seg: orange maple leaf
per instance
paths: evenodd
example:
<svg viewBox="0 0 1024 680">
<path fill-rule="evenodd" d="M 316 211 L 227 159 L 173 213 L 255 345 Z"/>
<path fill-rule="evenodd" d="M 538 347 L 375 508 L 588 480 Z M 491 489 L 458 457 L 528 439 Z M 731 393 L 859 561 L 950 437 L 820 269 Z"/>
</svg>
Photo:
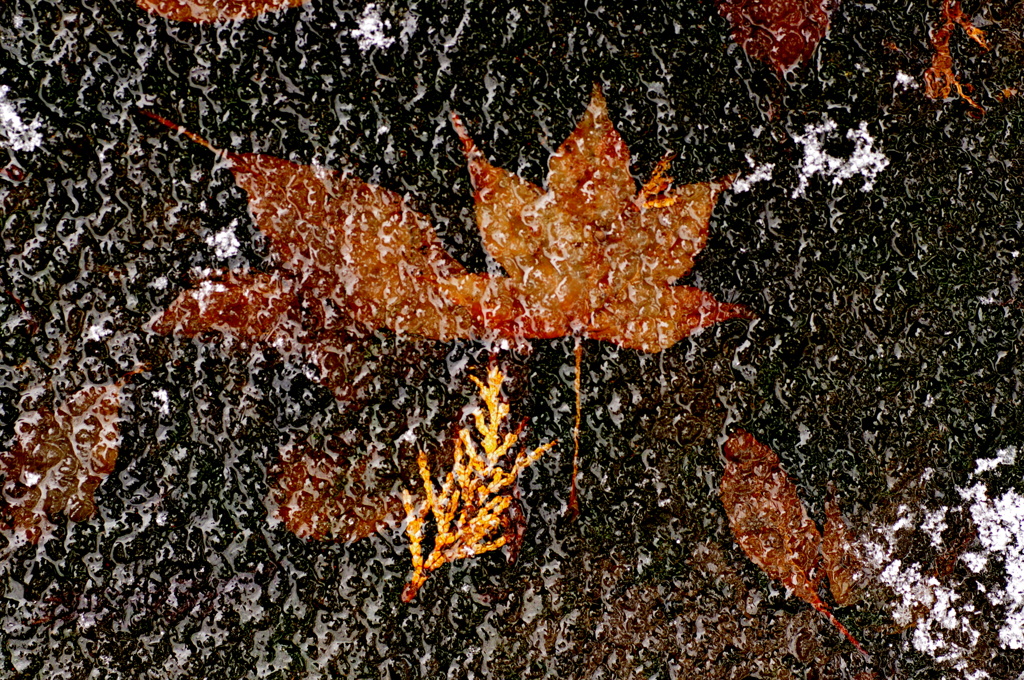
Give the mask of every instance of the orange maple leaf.
<svg viewBox="0 0 1024 680">
<path fill-rule="evenodd" d="M 475 190 L 476 216 L 486 249 L 505 270 L 506 277 L 469 273 L 445 251 L 426 217 L 409 209 L 400 195 L 361 180 L 266 155 L 223 152 L 169 120 L 144 112 L 224 157 L 238 184 L 249 194 L 249 206 L 258 227 L 269 239 L 278 273 L 226 283 L 220 273 L 180 297 L 154 325 L 155 330 L 193 335 L 203 330 L 233 326 L 236 336 L 265 338 L 294 315 L 290 301 L 301 299 L 314 306 L 326 329 L 381 328 L 444 341 L 478 336 L 487 328 L 505 338 L 522 339 L 581 335 L 649 352 L 660 352 L 697 329 L 732 317 L 750 317 L 745 307 L 721 303 L 696 287 L 672 285 L 693 267 L 693 259 L 706 243 L 711 210 L 730 179 L 672 187 L 663 163 L 639 192 L 629 170 L 629 152 L 609 119 L 601 89 L 597 87 L 581 123 L 551 158 L 547 191 L 488 163 L 455 118 L 467 155 Z M 297 286 L 280 280 L 281 275 L 297 279 Z"/>
<path fill-rule="evenodd" d="M 729 318 L 750 316 L 742 306 L 721 303 L 696 287 L 671 285 L 692 269 L 694 256 L 705 246 L 711 213 L 718 196 L 732 179 L 691 184 L 672 189 L 661 164 L 650 181 L 639 190 L 629 171 L 630 152 L 610 120 L 600 87 L 595 86 L 589 106 L 579 124 L 550 159 L 546 190 L 489 163 L 458 120 L 453 119 L 467 156 L 475 193 L 476 219 L 486 250 L 504 270 L 505 276 L 478 274 L 453 275 L 438 282 L 454 301 L 469 308 L 480 323 L 507 338 L 550 338 L 579 335 L 649 352 L 663 351 L 694 330 Z"/>
</svg>

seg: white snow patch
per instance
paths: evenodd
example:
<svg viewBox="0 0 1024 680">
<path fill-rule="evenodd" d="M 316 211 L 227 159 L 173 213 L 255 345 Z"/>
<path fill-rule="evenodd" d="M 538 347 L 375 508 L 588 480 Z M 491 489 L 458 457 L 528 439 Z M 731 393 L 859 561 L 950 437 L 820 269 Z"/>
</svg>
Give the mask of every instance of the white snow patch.
<svg viewBox="0 0 1024 680">
<path fill-rule="evenodd" d="M 752 171 L 749 175 L 739 178 L 733 183 L 732 187 L 733 193 L 743 193 L 749 190 L 755 184 L 762 181 L 766 181 L 772 179 L 775 164 L 769 163 L 758 166 L 748 153 L 746 157 L 747 162 Z"/>
<path fill-rule="evenodd" d="M 914 77 L 899 70 L 896 75 L 895 85 L 905 90 L 917 88 L 918 84 L 914 78 Z"/>
<path fill-rule="evenodd" d="M 169 283 L 169 282 L 166 276 L 160 276 L 148 284 L 148 286 L 156 290 L 161 291 L 166 289 Z"/>
<path fill-rule="evenodd" d="M 168 416 L 170 413 L 170 405 L 169 396 L 166 390 L 162 389 L 158 389 L 153 392 L 153 397 L 157 402 L 158 409 L 161 415 Z"/>
<path fill-rule="evenodd" d="M 938 547 L 942 545 L 942 533 L 948 526 L 944 519 L 949 508 L 944 506 L 931 513 L 926 513 L 920 528 L 930 537 L 933 546 Z"/>
<path fill-rule="evenodd" d="M 896 522 L 878 527 L 874 539 L 865 543 L 865 553 L 878 571 L 880 580 L 896 594 L 890 606 L 894 621 L 901 627 L 914 627 L 910 642 L 914 648 L 960 672 L 968 680 L 990 677 L 976 667 L 978 660 L 975 653 L 981 634 L 973 625 L 984 620 L 984 631 L 998 632 L 998 643 L 1006 649 L 1024 650 L 1024 497 L 1012 487 L 997 498 L 990 498 L 985 483 L 977 482 L 971 487 L 958 490 L 976 529 L 981 548 L 961 555 L 960 559 L 967 568 L 985 579 L 964 581 L 958 592 L 922 569 L 920 564 L 905 564 L 896 557 L 898 541 L 916 526 L 931 538 L 933 547 L 942 547 L 941 533 L 946 527 L 947 506 L 924 514 L 920 525 L 916 521 L 920 513 L 904 504 L 898 508 Z M 1015 463 L 1017 447 L 1011 446 L 999 450 L 994 458 L 977 460 L 977 473 Z M 983 594 L 994 607 L 983 611 L 969 601 L 975 592 Z"/>
<path fill-rule="evenodd" d="M 1005 589 L 993 591 L 989 595 L 992 602 L 1006 607 L 1007 619 L 999 631 L 999 639 L 1003 646 L 1012 649 L 1024 649 L 1024 497 L 1011 488 L 995 500 L 988 498 L 987 489 L 983 484 L 979 483 L 967 489 L 959 490 L 963 499 L 971 502 L 970 513 L 977 528 L 979 540 L 989 553 L 994 553 L 1003 558 L 1006 581 Z"/>
<path fill-rule="evenodd" d="M 962 595 L 943 585 L 936 577 L 922 573 L 919 563 L 904 565 L 901 560 L 894 557 L 900 532 L 914 527 L 917 515 L 904 504 L 897 510 L 898 518 L 894 524 L 880 527 L 877 536 L 878 542 L 868 541 L 865 545 L 865 555 L 880 570 L 879 580 L 893 590 L 895 597 L 890 606 L 894 621 L 901 627 L 914 627 L 911 643 L 915 649 L 930 656 L 938 662 L 948 664 L 968 677 L 986 677 L 975 674 L 968 676 L 968 656 L 976 646 L 981 634 L 974 628 L 968 615 L 978 615 L 971 603 L 959 604 Z"/>
<path fill-rule="evenodd" d="M 201 315 L 206 311 L 210 303 L 210 299 L 214 294 L 227 292 L 227 287 L 221 283 L 210 281 L 202 281 L 198 287 L 196 295 L 197 302 L 199 306 Z"/>
<path fill-rule="evenodd" d="M 846 159 L 836 157 L 829 154 L 822 148 L 828 136 L 837 129 L 837 123 L 826 117 L 821 124 L 805 126 L 803 135 L 790 134 L 794 141 L 803 148 L 804 157 L 799 170 L 799 183 L 792 193 L 792 198 L 797 198 L 804 195 L 810 179 L 817 174 L 831 178 L 834 185 L 840 185 L 847 179 L 859 175 L 866 179 L 861 191 L 871 191 L 876 176 L 890 163 L 884 154 L 874 150 L 874 138 L 867 132 L 867 122 L 862 122 L 857 130 L 847 130 L 846 137 L 854 142 L 855 147 L 851 156 Z"/>
<path fill-rule="evenodd" d="M 234 224 L 217 233 L 209 236 L 206 239 L 207 245 L 213 248 L 216 257 L 222 259 L 226 259 L 239 254 L 240 244 L 232 228 Z"/>
<path fill-rule="evenodd" d="M 359 19 L 357 28 L 350 33 L 356 40 L 361 51 L 365 52 L 372 48 L 389 48 L 394 42 L 395 38 L 386 35 L 385 30 L 390 28 L 390 22 L 383 18 L 380 10 L 376 3 L 370 3 L 364 9 Z"/>
<path fill-rule="evenodd" d="M 0 141 L 0 147 L 5 146 L 14 151 L 32 151 L 42 145 L 43 139 L 40 129 L 42 125 L 38 119 L 26 124 L 19 115 L 16 104 L 7 98 L 9 87 L 5 85 L 0 85 L 0 137 L 6 138 Z"/>
<path fill-rule="evenodd" d="M 1017 446 L 1008 446 L 1010 447 L 998 450 L 994 458 L 976 460 L 976 468 L 973 474 L 977 475 L 991 470 L 1001 465 L 1013 465 L 1016 458 L 1017 450 Z"/>
<path fill-rule="evenodd" d="M 83 339 L 86 341 L 99 341 L 112 334 L 113 331 L 101 323 L 89 326 L 83 335 Z"/>
<path fill-rule="evenodd" d="M 979 573 L 987 567 L 988 559 L 987 555 L 983 553 L 977 553 L 970 552 L 962 554 L 961 559 L 970 570 L 974 573 Z"/>
<path fill-rule="evenodd" d="M 801 423 L 798 427 L 799 440 L 796 446 L 799 448 L 803 446 L 811 439 L 812 435 L 810 430 L 805 424 Z"/>
<path fill-rule="evenodd" d="M 400 39 L 403 45 L 408 45 L 411 38 L 415 33 L 418 27 L 418 15 L 410 10 L 402 19 L 400 29 Z"/>
</svg>

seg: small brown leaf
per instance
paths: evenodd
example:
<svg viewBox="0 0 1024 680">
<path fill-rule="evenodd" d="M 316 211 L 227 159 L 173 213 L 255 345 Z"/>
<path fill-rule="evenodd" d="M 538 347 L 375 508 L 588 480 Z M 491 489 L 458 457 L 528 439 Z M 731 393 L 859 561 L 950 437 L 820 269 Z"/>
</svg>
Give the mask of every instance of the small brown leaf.
<svg viewBox="0 0 1024 680">
<path fill-rule="evenodd" d="M 780 466 L 778 458 L 770 448 L 758 442 L 747 432 L 739 430 L 723 446 L 727 463 L 721 484 L 721 498 L 737 542 L 752 561 L 772 578 L 781 582 L 802 599 L 812 604 L 818 601 L 817 588 L 820 577 L 817 566 L 821 537 L 815 524 L 808 516 L 798 496 L 795 486 Z"/>
<path fill-rule="evenodd" d="M 209 23 L 248 19 L 267 13 L 305 4 L 308 0 L 136 0 L 137 5 L 143 10 L 167 19 L 180 22 Z"/>
<path fill-rule="evenodd" d="M 23 413 L 15 424 L 16 440 L 11 450 L 0 453 L 0 476 L 4 477 L 3 490 L 5 499 L 0 507 L 0 513 L 9 517 L 11 527 L 34 544 L 52 531 L 54 517 L 62 513 L 73 521 L 83 521 L 96 513 L 94 494 L 99 485 L 114 470 L 119 448 L 120 397 L 122 382 L 111 385 L 87 388 L 75 393 L 55 410 L 40 409 Z"/>
<path fill-rule="evenodd" d="M 817 591 L 822 574 L 817 570 L 822 539 L 815 523 L 807 514 L 794 484 L 782 469 L 776 454 L 745 431 L 739 430 L 726 441 L 723 450 L 727 462 L 720 489 L 721 499 L 737 542 L 749 558 L 770 577 L 780 582 L 800 598 L 822 613 L 866 657 L 866 652 L 820 598 Z"/>
<path fill-rule="evenodd" d="M 721 16 L 729 21 L 732 26 L 732 38 L 751 57 L 772 66 L 780 76 L 810 59 L 819 42 L 828 33 L 830 13 L 840 0 L 716 0 L 716 5 Z"/>
<path fill-rule="evenodd" d="M 402 504 L 400 495 L 391 489 L 392 483 L 378 476 L 374 468 L 381 458 L 374 453 L 353 459 L 330 445 L 319 451 L 304 442 L 282 448 L 278 461 L 268 472 L 271 479 L 271 495 L 277 507 L 273 514 L 283 522 L 288 530 L 302 538 L 351 542 L 370 536 L 401 517 Z"/>
</svg>

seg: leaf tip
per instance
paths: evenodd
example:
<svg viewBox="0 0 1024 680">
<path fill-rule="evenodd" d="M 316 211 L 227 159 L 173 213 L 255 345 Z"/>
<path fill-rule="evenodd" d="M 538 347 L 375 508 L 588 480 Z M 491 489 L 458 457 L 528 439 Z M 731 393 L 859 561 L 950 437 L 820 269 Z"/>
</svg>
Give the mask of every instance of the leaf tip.
<svg viewBox="0 0 1024 680">
<path fill-rule="evenodd" d="M 459 115 L 455 113 L 451 113 L 449 117 L 453 128 L 462 144 L 465 155 L 469 157 L 475 153 L 479 153 L 478 149 L 469 134 Z"/>
</svg>

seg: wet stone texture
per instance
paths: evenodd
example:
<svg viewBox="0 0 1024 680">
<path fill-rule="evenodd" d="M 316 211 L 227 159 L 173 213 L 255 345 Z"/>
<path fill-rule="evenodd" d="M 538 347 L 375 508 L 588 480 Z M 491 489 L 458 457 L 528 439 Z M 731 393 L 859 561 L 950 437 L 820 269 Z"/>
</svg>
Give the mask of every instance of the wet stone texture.
<svg viewBox="0 0 1024 680">
<path fill-rule="evenodd" d="M 1017 679 L 1024 665 L 1024 421 L 1022 410 L 1024 149 L 1024 8 L 1013 2 L 741 2 L 751 45 L 714 3 L 608 3 L 300 2 L 224 3 L 236 19 L 215 21 L 217 3 L 195 3 L 197 23 L 173 0 L 148 3 L 166 19 L 125 0 L 8 0 L 0 15 L 0 678 L 914 678 Z M 413 571 L 400 492 L 422 499 L 421 451 L 439 488 L 453 465 L 453 439 L 482 403 L 475 383 L 499 366 L 508 427 L 525 450 L 559 441 L 499 494 L 504 546 L 439 567 L 408 604 L 400 599 Z M 830 590 L 824 563 L 802 562 L 801 588 L 820 598 L 871 656 L 860 653 L 828 619 L 767 572 L 737 539 L 721 497 L 726 441 L 743 429 L 768 449 L 791 508 L 802 508 L 828 545 L 844 543 L 843 584 Z M 669 303 L 688 289 L 732 311 L 713 319 L 688 310 L 686 331 L 635 344 L 597 328 L 594 271 L 637 278 L 615 281 L 614 318 L 680 319 Z M 608 265 L 589 254 L 638 237 L 634 227 L 707 182 L 722 182 L 708 222 L 694 211 L 683 234 L 658 227 Z M 489 189 L 520 187 L 519 229 L 480 217 L 489 196 L 467 166 L 465 139 L 476 145 L 476 167 L 509 173 Z M 549 160 L 587 115 L 597 85 L 608 110 L 580 139 L 581 167 L 549 178 Z M 690 244 L 674 280 L 648 281 L 673 238 Z M 300 170 L 269 186 L 232 158 Z M 567 320 L 556 332 L 521 330 L 539 305 Z M 752 483 L 744 511 L 771 513 L 770 485 Z M 578 342 L 580 346 L 577 515 L 572 510 Z M 115 385 L 118 394 L 94 414 L 71 408 Z M 799 37 L 798 57 L 775 64 L 764 54 Z M 554 200 L 548 189 L 571 198 L 557 218 L 537 218 Z M 142 112 L 188 128 L 217 153 Z M 506 303 L 500 325 L 487 316 L 491 299 Z M 742 531 L 783 521 L 746 516 Z"/>
</svg>

